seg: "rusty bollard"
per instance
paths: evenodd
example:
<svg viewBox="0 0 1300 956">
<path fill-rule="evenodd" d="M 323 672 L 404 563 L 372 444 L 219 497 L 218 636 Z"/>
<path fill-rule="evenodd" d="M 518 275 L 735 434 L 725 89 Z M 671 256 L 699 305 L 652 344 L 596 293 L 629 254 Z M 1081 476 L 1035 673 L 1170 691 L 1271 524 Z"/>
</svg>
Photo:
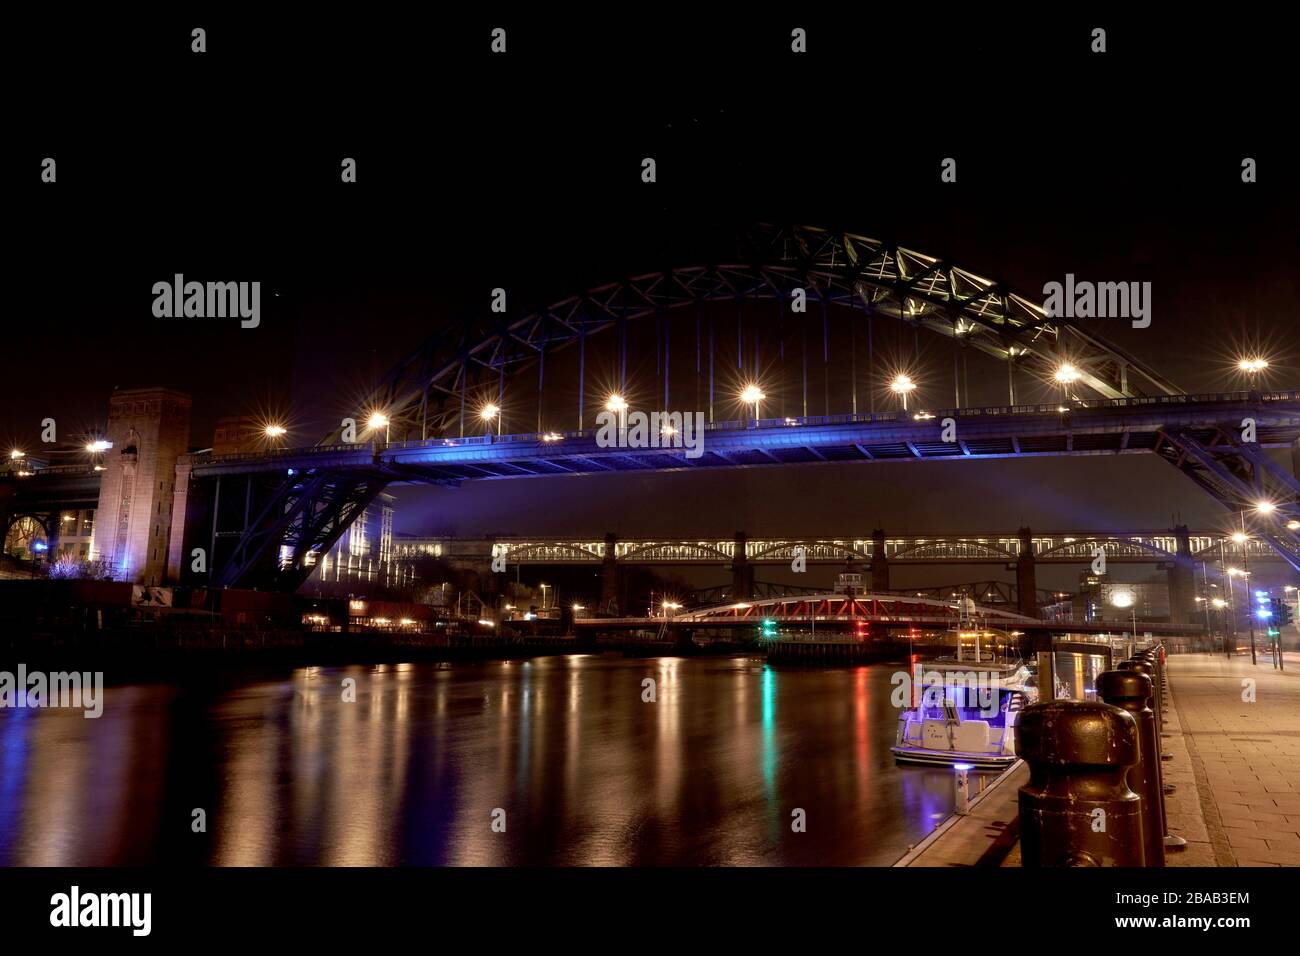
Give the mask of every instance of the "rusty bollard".
<svg viewBox="0 0 1300 956">
<path fill-rule="evenodd" d="M 1187 844 L 1185 838 L 1169 833 L 1167 817 L 1163 802 L 1163 793 L 1172 792 L 1173 788 L 1164 786 L 1162 767 L 1157 763 L 1159 770 L 1158 777 L 1162 799 L 1161 808 L 1161 816 L 1163 843 L 1166 849 L 1183 847 Z M 1139 673 L 1147 676 L 1149 680 L 1154 680 L 1154 670 L 1151 664 L 1139 660 L 1122 662 L 1118 669 L 1122 671 Z M 1158 697 L 1153 686 L 1148 705 L 1156 713 L 1156 726 L 1159 731 L 1161 714 Z M 1172 760 L 1172 754 L 1163 752 L 1162 734 L 1158 732 L 1156 736 L 1158 753 L 1161 760 Z"/>
<path fill-rule="evenodd" d="M 1030 780 L 1018 793 L 1023 867 L 1144 866 L 1141 799 L 1128 788 L 1127 773 L 1139 760 L 1136 722 L 1129 712 L 1102 702 L 1050 701 L 1029 706 L 1021 713 L 1017 726 L 1016 751 L 1030 766 Z"/>
<path fill-rule="evenodd" d="M 1154 713 L 1147 704 L 1151 694 L 1151 681 L 1146 675 L 1132 670 L 1113 670 L 1100 673 L 1096 679 L 1097 694 L 1104 702 L 1123 709 L 1133 716 L 1137 728 L 1139 761 L 1128 773 L 1128 785 L 1142 800 L 1142 821 L 1145 865 L 1149 867 L 1165 866 L 1164 843 L 1163 799 L 1158 758 L 1158 741 Z"/>
<path fill-rule="evenodd" d="M 1158 738 L 1161 742 L 1159 747 L 1161 760 L 1167 760 L 1172 759 L 1172 754 L 1165 753 L 1162 741 L 1164 737 L 1163 707 L 1157 683 L 1158 675 L 1156 668 L 1151 662 L 1143 658 L 1121 663 L 1118 669 L 1123 670 L 1134 670 L 1146 675 L 1152 681 L 1151 707 L 1155 714 Z"/>
</svg>

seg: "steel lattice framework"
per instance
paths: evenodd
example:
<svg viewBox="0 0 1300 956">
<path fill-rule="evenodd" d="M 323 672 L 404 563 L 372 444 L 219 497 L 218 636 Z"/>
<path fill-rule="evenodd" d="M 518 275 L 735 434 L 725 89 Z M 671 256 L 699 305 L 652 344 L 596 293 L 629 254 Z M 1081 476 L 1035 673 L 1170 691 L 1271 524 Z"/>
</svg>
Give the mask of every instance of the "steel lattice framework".
<svg viewBox="0 0 1300 956">
<path fill-rule="evenodd" d="M 1033 554 L 1040 563 L 1090 563 L 1100 549 L 1110 561 L 1121 563 L 1169 563 L 1179 558 L 1177 532 L 1165 531 L 1118 532 L 1107 531 L 1037 532 L 1032 535 Z M 1014 563 L 1022 554 L 1021 539 L 1015 534 L 993 535 L 889 536 L 884 542 L 884 555 L 889 561 L 909 564 Z M 789 564 L 800 550 L 808 563 L 839 564 L 853 559 L 869 564 L 875 555 L 874 541 L 868 536 L 846 538 L 793 537 L 778 539 L 746 539 L 743 544 L 745 561 L 755 564 Z M 613 544 L 613 558 L 623 564 L 670 565 L 729 565 L 738 555 L 734 539 L 620 539 Z M 512 564 L 560 565 L 601 563 L 608 555 L 610 545 L 603 541 L 559 540 L 542 541 L 493 538 L 490 544 Z M 1268 541 L 1255 536 L 1246 542 L 1235 542 L 1226 533 L 1190 532 L 1188 556 L 1198 561 L 1225 558 L 1256 560 L 1276 559 L 1280 556 Z M 460 542 L 447 538 L 442 548 L 452 554 Z"/>
<path fill-rule="evenodd" d="M 355 412 L 365 420 L 380 414 L 385 424 L 346 444 L 342 426 L 311 449 L 283 450 L 260 456 L 198 456 L 195 476 L 290 469 L 256 525 L 246 527 L 218 578 L 224 585 L 259 583 L 292 590 L 310 574 L 314 556 L 325 552 L 386 482 L 419 481 L 453 484 L 476 478 L 827 461 L 1155 452 L 1188 475 L 1224 505 L 1239 511 L 1263 499 L 1277 502 L 1280 517 L 1295 518 L 1300 488 L 1262 450 L 1295 440 L 1295 394 L 1190 397 L 1165 377 L 1073 320 L 1057 317 L 998 282 L 938 257 L 854 233 L 813 227 L 760 224 L 749 231 L 728 263 L 663 269 L 605 284 L 530 311 L 501 314 L 491 325 L 439 323 L 443 329 L 392 369 Z M 874 316 L 946 339 L 955 347 L 989 355 L 1006 364 L 1009 402 L 1005 408 L 970 408 L 957 387 L 957 407 L 941 414 L 962 419 L 958 441 L 943 440 L 930 421 L 938 412 L 858 414 L 856 364 L 850 378 L 852 413 L 831 415 L 828 372 L 826 416 L 808 417 L 807 353 L 805 349 L 803 416 L 772 421 L 714 422 L 711 347 L 708 451 L 696 460 L 662 447 L 638 453 L 603 447 L 584 421 L 588 339 L 617 343 L 620 386 L 627 386 L 628 325 L 651 319 L 666 328 L 668 313 L 722 302 L 775 302 L 783 337 L 785 316 L 800 300 L 826 324 L 831 305 L 867 319 L 868 342 Z M 505 382 L 536 370 L 538 431 L 508 436 L 466 435 L 466 411 L 477 416 L 483 396 L 504 396 Z M 577 431 L 544 432 L 541 424 L 547 356 L 571 347 L 577 351 Z M 1070 396 L 1067 407 L 1025 406 L 1016 399 L 1017 368 L 1049 383 L 1066 362 L 1075 369 L 1075 382 L 1097 397 Z M 1208 407 L 1233 401 L 1260 422 L 1258 446 L 1235 440 L 1222 416 L 1207 422 Z M 1262 537 L 1298 569 L 1300 548 L 1295 533 L 1273 528 Z M 670 407 L 667 338 L 663 339 L 664 407 Z"/>
<path fill-rule="evenodd" d="M 767 300 L 791 303 L 795 289 L 804 289 L 808 302 L 839 306 L 890 318 L 945 337 L 1008 363 L 1008 381 L 1019 366 L 1046 380 L 1064 358 L 1079 371 L 1079 381 L 1104 398 L 1184 394 L 1161 374 L 1072 320 L 1050 316 L 1037 303 L 1010 291 L 1004 284 L 928 254 L 853 233 L 811 227 L 762 224 L 753 228 L 742 243 L 743 262 L 674 268 L 608 283 L 486 328 L 468 328 L 458 337 L 436 334 L 390 371 L 369 397 L 365 409 L 382 410 L 402 437 L 465 435 L 465 420 L 490 382 L 541 363 L 557 350 L 576 345 L 584 354 L 588 338 L 675 310 L 715 302 Z M 334 431 L 321 444 L 337 443 L 340 431 Z M 582 428 L 582 395 L 576 418 Z"/>
</svg>

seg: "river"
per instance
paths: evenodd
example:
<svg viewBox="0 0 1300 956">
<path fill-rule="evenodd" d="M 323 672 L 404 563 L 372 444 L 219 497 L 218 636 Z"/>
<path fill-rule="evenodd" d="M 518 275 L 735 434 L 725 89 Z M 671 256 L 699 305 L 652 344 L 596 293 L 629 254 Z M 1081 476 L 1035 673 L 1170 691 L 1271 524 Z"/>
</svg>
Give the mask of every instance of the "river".
<svg viewBox="0 0 1300 956">
<path fill-rule="evenodd" d="M 756 656 L 630 659 L 612 655 L 570 655 L 498 662 L 301 668 L 280 675 L 108 687 L 102 717 L 88 720 L 75 710 L 0 709 L 0 865 L 889 865 L 948 815 L 954 802 L 951 770 L 896 765 L 890 752 L 898 712 L 890 705 L 892 665 L 815 669 L 773 667 Z"/>
</svg>

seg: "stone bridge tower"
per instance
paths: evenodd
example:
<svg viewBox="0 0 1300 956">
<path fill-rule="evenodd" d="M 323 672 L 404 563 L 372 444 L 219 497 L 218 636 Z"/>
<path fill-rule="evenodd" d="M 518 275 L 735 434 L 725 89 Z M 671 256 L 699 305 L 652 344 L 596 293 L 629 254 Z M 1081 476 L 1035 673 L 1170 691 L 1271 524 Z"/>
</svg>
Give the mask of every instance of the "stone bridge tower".
<svg viewBox="0 0 1300 956">
<path fill-rule="evenodd" d="M 188 452 L 191 406 L 190 395 L 164 388 L 116 389 L 111 397 L 106 439 L 112 445 L 97 458 L 103 470 L 91 555 L 107 562 L 116 579 L 151 585 L 164 584 L 169 550 L 178 457 Z"/>
</svg>

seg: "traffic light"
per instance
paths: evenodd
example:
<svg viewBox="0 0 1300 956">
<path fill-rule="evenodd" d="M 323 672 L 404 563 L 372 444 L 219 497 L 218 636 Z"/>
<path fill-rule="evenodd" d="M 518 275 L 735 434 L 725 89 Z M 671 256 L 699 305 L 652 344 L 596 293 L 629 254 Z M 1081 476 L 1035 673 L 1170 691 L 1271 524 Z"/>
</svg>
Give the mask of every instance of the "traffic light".
<svg viewBox="0 0 1300 956">
<path fill-rule="evenodd" d="M 1274 620 L 1278 621 L 1278 627 L 1285 627 L 1295 619 L 1295 611 L 1280 596 L 1277 601 L 1277 614 L 1274 615 Z"/>
<path fill-rule="evenodd" d="M 1282 598 L 1274 598 L 1272 602 L 1273 608 L 1272 622 L 1275 627 L 1280 628 L 1290 625 L 1294 619 L 1294 615 L 1292 607 Z"/>
</svg>

